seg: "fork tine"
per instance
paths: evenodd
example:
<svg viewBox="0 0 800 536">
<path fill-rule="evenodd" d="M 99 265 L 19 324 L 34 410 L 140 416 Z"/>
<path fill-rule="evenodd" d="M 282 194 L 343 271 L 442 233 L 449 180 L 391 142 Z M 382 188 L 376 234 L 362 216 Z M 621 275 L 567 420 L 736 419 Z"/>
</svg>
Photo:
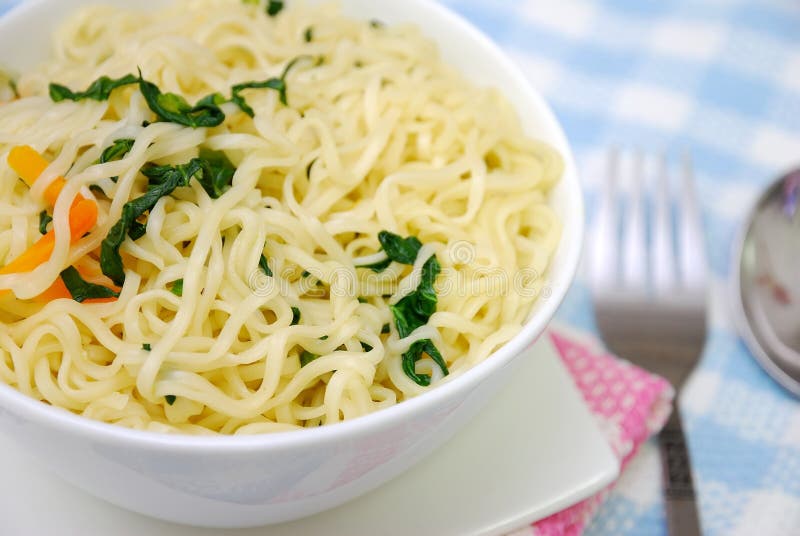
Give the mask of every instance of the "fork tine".
<svg viewBox="0 0 800 536">
<path fill-rule="evenodd" d="M 654 213 L 652 234 L 651 251 L 653 282 L 655 292 L 659 295 L 664 295 L 674 290 L 676 278 L 676 268 L 673 244 L 673 235 L 671 211 L 671 200 L 668 169 L 666 154 L 662 152 L 659 157 L 654 198 Z"/>
<path fill-rule="evenodd" d="M 693 169 L 691 157 L 688 151 L 683 154 L 682 163 L 682 185 L 680 209 L 679 238 L 681 277 L 683 286 L 688 290 L 701 290 L 706 286 L 707 264 L 702 223 L 695 191 Z"/>
<path fill-rule="evenodd" d="M 644 158 L 642 150 L 637 149 L 632 156 L 631 177 L 631 186 L 626 209 L 627 218 L 624 219 L 624 233 L 623 268 L 624 286 L 633 290 L 643 290 L 647 283 L 647 252 L 643 200 L 643 163 Z"/>
<path fill-rule="evenodd" d="M 604 182 L 600 196 L 593 232 L 590 269 L 590 283 L 598 292 L 617 286 L 618 263 L 617 208 L 617 182 L 619 155 L 618 149 L 614 147 L 608 152 L 607 169 Z"/>
</svg>

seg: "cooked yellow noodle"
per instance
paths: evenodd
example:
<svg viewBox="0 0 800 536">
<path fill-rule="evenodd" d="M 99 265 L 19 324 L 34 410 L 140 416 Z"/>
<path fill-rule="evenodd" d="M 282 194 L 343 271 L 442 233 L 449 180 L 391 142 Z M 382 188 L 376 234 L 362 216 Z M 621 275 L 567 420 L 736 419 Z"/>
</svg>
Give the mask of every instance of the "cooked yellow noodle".
<svg viewBox="0 0 800 536">
<path fill-rule="evenodd" d="M 53 59 L 18 80 L 21 98 L 0 107 L 0 265 L 11 261 L 37 240 L 43 189 L 59 174 L 68 178 L 54 210 L 54 229 L 68 229 L 67 212 L 76 195 L 99 183 L 112 200 L 98 199 L 100 218 L 95 230 L 70 247 L 67 233 L 59 231 L 51 260 L 30 273 L 0 275 L 0 287 L 13 290 L 0 298 L 0 379 L 26 394 L 94 419 L 140 429 L 194 433 L 261 433 L 336 422 L 387 407 L 451 379 L 482 360 L 517 333 L 544 285 L 544 274 L 559 239 L 560 225 L 547 203 L 547 193 L 562 173 L 561 159 L 550 147 L 525 137 L 513 109 L 497 91 L 469 83 L 440 60 L 435 45 L 411 25 L 378 27 L 341 16 L 336 6 L 310 7 L 294 2 L 277 17 L 266 17 L 263 8 L 233 0 L 185 0 L 159 12 L 138 12 L 99 7 L 79 11 L 55 34 Z M 138 171 L 145 163 L 180 164 L 196 156 L 200 145 L 225 152 L 237 167 L 231 189 L 214 200 L 194 181 L 161 200 L 147 217 L 147 234 L 122 246 L 127 278 L 118 301 L 84 304 L 62 298 L 45 304 L 32 299 L 50 286 L 66 266 L 97 257 L 97 249 L 127 201 L 143 192 L 147 182 Z M 194 129 L 164 122 L 141 126 L 153 116 L 135 85 L 116 90 L 108 101 L 52 102 L 46 94 L 51 81 L 82 90 L 102 74 L 116 78 L 141 68 L 146 79 L 193 102 L 214 91 L 229 95 L 232 84 L 279 75 L 289 60 L 302 55 L 325 58 L 323 64 L 303 60 L 287 75 L 289 106 L 281 104 L 276 91 L 255 88 L 244 93 L 256 116 L 251 119 L 230 102 L 222 105 L 227 120 L 219 127 Z M 444 269 L 437 280 L 438 309 L 427 324 L 400 341 L 388 306 L 416 288 L 425 259 L 435 254 Z M 396 264 L 379 274 L 355 265 L 382 259 L 376 235 L 382 230 L 418 237 L 424 245 L 413 268 Z M 420 387 L 403 373 L 401 355 L 414 340 L 432 338 L 452 372 L 446 378 L 430 358 L 419 360 L 416 371 L 433 375 L 432 387 Z M 25 186 L 5 162 L 10 148 L 29 143 L 53 162 L 32 188 Z M 103 150 L 118 138 L 135 138 L 133 149 L 120 161 L 94 165 Z M 299 357 L 302 348 L 321 356 L 301 368 Z M 269 260 L 273 279 L 257 269 L 262 251 Z M 180 277 L 185 281 L 182 298 L 168 290 Z M 292 326 L 292 306 L 301 309 L 301 324 Z M 313 27 L 313 41 L 302 38 Z"/>
</svg>

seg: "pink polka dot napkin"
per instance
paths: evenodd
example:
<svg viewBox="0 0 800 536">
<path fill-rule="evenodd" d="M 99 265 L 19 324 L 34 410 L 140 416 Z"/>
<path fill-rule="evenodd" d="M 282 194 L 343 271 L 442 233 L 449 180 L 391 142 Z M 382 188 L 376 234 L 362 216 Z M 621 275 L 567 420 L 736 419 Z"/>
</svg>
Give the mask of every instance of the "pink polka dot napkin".
<svg viewBox="0 0 800 536">
<path fill-rule="evenodd" d="M 597 341 L 589 340 L 586 335 L 573 333 L 565 328 L 556 327 L 547 332 L 588 406 L 599 422 L 602 430 L 621 462 L 623 471 L 642 443 L 659 431 L 666 421 L 671 410 L 674 391 L 667 381 L 605 352 Z M 613 485 L 598 494 L 575 505 L 515 532 L 512 536 L 580 536 Z"/>
</svg>

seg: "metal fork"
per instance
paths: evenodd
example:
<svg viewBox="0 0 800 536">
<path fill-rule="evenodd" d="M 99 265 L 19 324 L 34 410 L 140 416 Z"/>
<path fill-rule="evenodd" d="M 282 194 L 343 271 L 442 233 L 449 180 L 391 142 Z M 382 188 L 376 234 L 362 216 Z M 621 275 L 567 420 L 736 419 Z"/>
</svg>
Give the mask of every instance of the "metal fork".
<svg viewBox="0 0 800 536">
<path fill-rule="evenodd" d="M 591 231 L 590 282 L 597 324 L 606 346 L 617 355 L 666 378 L 679 392 L 689 374 L 699 360 L 706 338 L 707 282 L 707 266 L 701 218 L 696 198 L 691 160 L 687 152 L 682 157 L 679 193 L 673 201 L 669 181 L 670 174 L 666 156 L 658 158 L 655 181 L 645 181 L 645 158 L 642 150 L 626 154 L 630 167 L 630 188 L 625 192 L 619 191 L 621 153 L 615 149 L 609 153 L 605 186 L 601 194 L 595 225 Z M 680 414 L 677 405 L 659 437 L 669 533 L 674 536 L 699 536 L 701 532 L 695 499 L 690 460 L 686 446 Z"/>
</svg>

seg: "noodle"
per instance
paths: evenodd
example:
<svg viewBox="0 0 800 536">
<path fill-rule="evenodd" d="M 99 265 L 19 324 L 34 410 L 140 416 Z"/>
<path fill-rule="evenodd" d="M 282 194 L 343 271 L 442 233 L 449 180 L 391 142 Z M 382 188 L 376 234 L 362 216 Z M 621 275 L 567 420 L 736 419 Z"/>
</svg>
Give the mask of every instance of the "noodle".
<svg viewBox="0 0 800 536">
<path fill-rule="evenodd" d="M 55 244 L 51 258 L 30 272 L 0 274 L 0 324 L 0 379 L 27 395 L 93 419 L 139 429 L 188 433 L 263 433 L 338 422 L 393 405 L 452 379 L 484 359 L 518 332 L 542 290 L 545 273 L 560 236 L 560 224 L 547 203 L 547 194 L 562 174 L 561 158 L 550 147 L 524 136 L 513 108 L 494 90 L 477 88 L 440 61 L 435 45 L 412 26 L 380 26 L 342 17 L 335 6 L 308 7 L 296 2 L 275 16 L 266 16 L 263 7 L 232 0 L 183 0 L 164 10 L 146 13 L 98 7 L 78 11 L 55 35 L 53 59 L 17 80 L 20 98 L 0 106 L 0 267 L 16 259 L 40 237 L 39 222 L 45 191 L 60 175 L 67 180 L 52 210 Z M 69 298 L 42 299 L 64 268 L 75 265 L 93 283 L 113 286 L 101 273 L 100 247 L 128 203 L 148 190 L 148 181 L 141 173 L 148 165 L 177 166 L 203 154 L 200 149 L 223 152 L 236 168 L 228 190 L 214 199 L 197 179 L 163 196 L 139 221 L 147 226 L 141 238 L 125 238 L 120 248 L 126 276 L 117 299 L 80 303 Z M 252 118 L 232 101 L 218 104 L 226 119 L 218 126 L 194 128 L 156 119 L 138 84 L 117 88 L 108 99 L 53 102 L 47 95 L 50 82 L 82 90 L 101 76 L 118 78 L 141 69 L 141 77 L 193 104 L 213 92 L 227 97 L 235 84 L 278 76 L 297 57 L 285 77 L 287 103 L 276 89 L 253 88 L 240 93 L 255 113 Z M 401 339 L 392 309 L 424 283 L 435 260 L 442 268 L 434 283 L 438 302 L 427 323 Z M 11 149 L 27 143 L 52 162 L 29 189 L 7 162 Z M 377 238 L 381 231 L 418 239 L 422 246 L 412 263 L 393 262 L 381 272 L 363 266 L 389 261 Z M 80 195 L 97 203 L 100 217 L 91 232 L 70 244 L 70 208 Z M 402 355 L 427 340 L 448 364 L 443 370 L 428 349 L 416 363 L 416 373 L 432 379 L 427 387 L 404 372 Z M 97 163 L 106 149 L 119 139 L 135 140 L 121 159 Z"/>
</svg>

